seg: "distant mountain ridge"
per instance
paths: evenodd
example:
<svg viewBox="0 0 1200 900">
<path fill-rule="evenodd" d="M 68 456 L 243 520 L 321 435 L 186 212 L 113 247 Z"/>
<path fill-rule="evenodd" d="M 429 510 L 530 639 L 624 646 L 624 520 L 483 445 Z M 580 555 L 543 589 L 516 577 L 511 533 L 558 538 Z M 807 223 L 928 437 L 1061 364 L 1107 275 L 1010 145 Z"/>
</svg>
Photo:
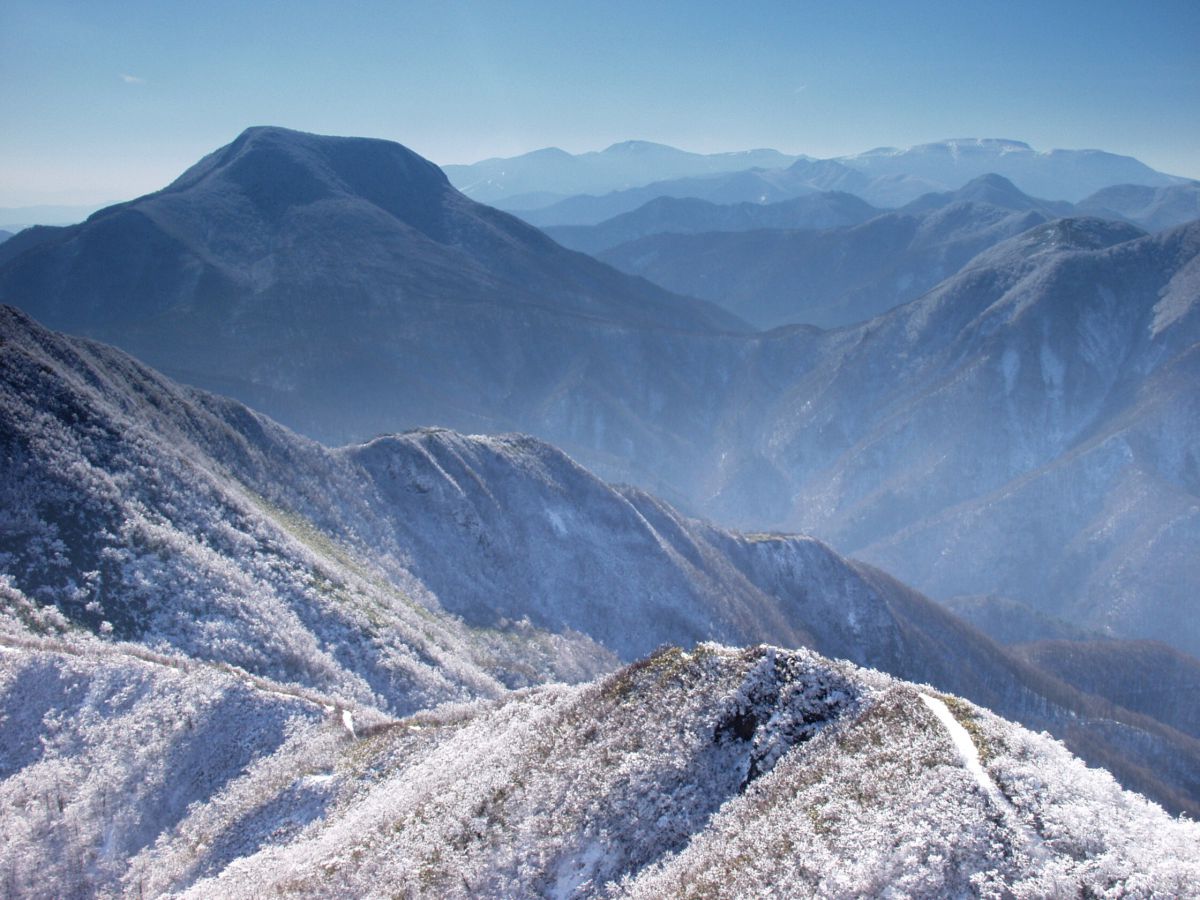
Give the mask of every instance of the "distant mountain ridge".
<svg viewBox="0 0 1200 900">
<path fill-rule="evenodd" d="M 664 175 L 662 170 L 646 166 L 639 176 L 630 176 L 625 184 L 609 184 L 601 188 L 567 191 L 545 188 L 554 177 L 549 170 L 539 177 L 535 155 L 521 158 L 528 161 L 521 191 L 492 190 L 486 199 L 540 226 L 591 225 L 633 209 L 659 196 L 690 197 L 717 202 L 776 202 L 816 190 L 834 190 L 852 193 L 876 206 L 898 208 L 926 193 L 957 190 L 973 179 L 993 172 L 1007 178 L 1025 193 L 1058 201 L 1079 201 L 1101 189 L 1122 184 L 1162 187 L 1190 183 L 1187 179 L 1158 172 L 1133 158 L 1095 150 L 1035 150 L 1023 142 L 993 139 L 956 139 L 903 148 L 884 148 L 831 159 L 796 158 L 789 164 L 748 163 L 736 169 Z M 455 184 L 469 191 L 472 185 L 471 166 L 448 169 Z M 502 169 L 510 161 L 494 160 L 476 165 Z"/>
<path fill-rule="evenodd" d="M 659 233 L 735 232 L 762 229 L 821 229 L 858 224 L 878 214 L 879 210 L 851 194 L 830 191 L 809 194 L 777 203 L 759 204 L 747 202 L 723 205 L 693 198 L 659 197 L 631 212 L 620 215 L 594 226 L 573 225 L 548 227 L 543 230 L 562 245 L 594 255 L 627 242 Z"/>
<path fill-rule="evenodd" d="M 1200 182 L 1190 182 L 1157 187 L 1132 184 L 1105 188 L 1080 201 L 1077 208 L 1080 212 L 1114 218 L 1123 218 L 1151 231 L 1158 231 L 1200 218 Z"/>
<path fill-rule="evenodd" d="M 535 193 L 566 195 L 614 191 L 654 181 L 755 168 L 780 168 L 795 162 L 798 158 L 767 149 L 710 154 L 698 154 L 647 141 L 624 141 L 602 150 L 573 155 L 556 148 L 548 148 L 510 158 L 492 158 L 468 165 L 447 165 L 442 168 L 452 183 L 474 200 L 490 203 L 506 198 Z"/>
<path fill-rule="evenodd" d="M 897 211 L 881 211 L 840 228 L 695 229 L 698 233 L 669 228 L 598 252 L 598 257 L 624 271 L 644 277 L 667 288 L 717 302 L 761 328 L 803 323 L 829 328 L 858 323 L 914 299 L 956 272 L 987 248 L 1070 211 L 1071 206 L 1030 198 L 1001 176 L 986 175 L 973 180 L 958 191 L 926 194 Z M 794 207 L 819 209 L 840 195 L 818 194 L 761 207 L 757 221 L 768 221 L 771 214 Z M 631 213 L 608 224 L 566 232 L 566 237 L 579 243 L 597 241 L 638 213 Z M 564 236 L 564 229 L 547 229 L 553 237 Z"/>
<path fill-rule="evenodd" d="M 954 189 L 972 179 L 992 172 L 1004 176 L 1026 193 L 1056 200 L 1077 201 L 1108 185 L 1128 183 L 1161 186 L 1186 180 L 1153 170 L 1134 158 L 1092 149 L 1073 150 L 1061 149 L 1037 151 L 1024 142 L 1002 139 L 965 138 L 944 140 L 902 149 L 882 148 L 838 158 L 842 164 L 874 177 L 903 175 L 944 183 L 947 189 Z"/>
</svg>

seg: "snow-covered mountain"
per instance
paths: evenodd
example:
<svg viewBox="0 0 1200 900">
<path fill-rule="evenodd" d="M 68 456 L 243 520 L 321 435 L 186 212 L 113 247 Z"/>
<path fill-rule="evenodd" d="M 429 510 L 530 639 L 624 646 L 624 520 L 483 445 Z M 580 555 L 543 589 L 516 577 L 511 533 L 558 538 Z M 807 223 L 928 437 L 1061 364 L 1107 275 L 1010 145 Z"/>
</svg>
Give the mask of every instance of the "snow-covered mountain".
<svg viewBox="0 0 1200 900">
<path fill-rule="evenodd" d="M 864 321 L 921 295 L 962 268 L 985 249 L 1069 211 L 1071 206 L 1028 198 L 1002 177 L 986 174 L 952 193 L 928 193 L 903 209 L 870 217 L 840 228 L 799 225 L 767 225 L 767 216 L 760 216 L 761 230 L 722 228 L 668 228 L 598 253 L 599 258 L 619 269 L 646 278 L 669 289 L 711 300 L 762 328 L 802 322 L 828 328 Z M 762 207 L 763 212 L 785 209 L 800 201 L 812 205 L 809 196 Z M 621 218 L 592 228 L 598 234 L 608 234 Z M 558 240 L 564 229 L 547 229 Z"/>
<path fill-rule="evenodd" d="M 782 330 L 761 339 L 762 360 L 791 360 L 791 374 L 755 420 L 762 424 L 740 459 L 730 451 L 712 491 L 723 517 L 767 515 L 769 498 L 782 498 L 769 515 L 829 539 L 841 550 L 869 559 L 937 597 L 998 592 L 1074 622 L 1129 637 L 1155 637 L 1194 653 L 1200 646 L 1194 613 L 1196 548 L 1200 545 L 1200 506 L 1196 449 L 1200 423 L 1196 368 L 1200 290 L 1200 224 L 1130 241 L 1127 227 L 1094 220 L 1064 219 L 1036 228 L 994 248 L 920 299 L 853 329 L 818 334 L 806 329 Z M 752 510 L 742 505 L 747 496 L 763 498 Z"/>
<path fill-rule="evenodd" d="M 467 165 L 447 165 L 442 168 L 453 185 L 476 201 L 493 204 L 506 199 L 517 208 L 531 194 L 566 196 L 609 192 L 663 180 L 759 168 L 784 168 L 799 159 L 770 149 L 761 149 L 711 154 L 698 154 L 647 141 L 624 141 L 600 151 L 571 154 L 556 148 L 547 148 L 510 158 L 494 158 Z"/>
<path fill-rule="evenodd" d="M 611 488 L 549 446 L 523 437 L 482 438 L 425 430 L 330 452 L 233 403 L 173 384 L 109 347 L 49 333 L 13 310 L 2 317 L 4 476 L 0 548 L 7 615 L 18 637 L 69 641 L 82 632 L 196 665 L 229 667 L 385 715 L 403 714 L 442 700 L 497 696 L 504 688 L 554 679 L 581 680 L 660 646 L 709 640 L 805 646 L 948 690 L 1061 736 L 1135 786 L 1177 809 L 1200 809 L 1200 744 L 1127 711 L 1094 708 L 1092 701 L 1001 648 L 933 603 L 877 571 L 845 560 L 815 540 L 775 535 L 742 535 L 685 517 L 641 491 Z M 1124 729 L 1110 735 L 1106 723 L 1116 719 Z"/>
<path fill-rule="evenodd" d="M 172 665 L 92 640 L 19 645 L 6 639 L 0 650 L 0 795 L 3 799 L 2 883 L 8 896 L 51 897 L 118 894 L 144 896 L 397 895 L 421 897 L 750 896 L 772 891 L 796 895 L 1069 895 L 1121 891 L 1185 897 L 1200 878 L 1200 827 L 1120 789 L 1105 772 L 1086 768 L 1057 744 L 951 696 L 811 654 L 772 648 L 665 650 L 592 683 L 515 692 L 493 701 L 451 705 L 399 720 L 353 713 L 321 695 L 301 695 L 199 665 Z"/>
<path fill-rule="evenodd" d="M 28 231 L 2 246 L 15 244 L 0 270 L 0 298 L 22 307 L 50 325 L 112 342 L 187 382 L 230 394 L 317 438 L 336 444 L 417 425 L 439 424 L 470 431 L 530 430 L 567 448 L 604 445 L 610 474 L 645 477 L 653 459 L 674 456 L 675 433 L 659 419 L 664 406 L 690 410 L 723 374 L 716 358 L 702 382 L 676 374 L 693 366 L 678 356 L 718 352 L 696 348 L 747 326 L 712 305 L 678 297 L 557 245 L 545 235 L 508 215 L 474 203 L 453 189 L 436 167 L 394 143 L 323 137 L 257 127 L 200 162 L 165 190 L 101 212 L 77 227 Z"/>
<path fill-rule="evenodd" d="M 63 625 L 245 670 L 402 713 L 443 700 L 494 695 L 506 685 L 587 676 L 612 666 L 613 655 L 578 634 L 558 637 L 518 627 L 482 632 L 445 613 L 424 585 L 370 552 L 363 537 L 339 539 L 315 524 L 334 506 L 346 517 L 380 499 L 369 494 L 361 472 L 330 452 L 233 402 L 175 384 L 108 346 L 56 336 L 10 308 L 0 310 L 0 457 L 6 461 L 0 484 L 0 564 L 6 584 L 36 606 L 53 606 Z"/>
</svg>

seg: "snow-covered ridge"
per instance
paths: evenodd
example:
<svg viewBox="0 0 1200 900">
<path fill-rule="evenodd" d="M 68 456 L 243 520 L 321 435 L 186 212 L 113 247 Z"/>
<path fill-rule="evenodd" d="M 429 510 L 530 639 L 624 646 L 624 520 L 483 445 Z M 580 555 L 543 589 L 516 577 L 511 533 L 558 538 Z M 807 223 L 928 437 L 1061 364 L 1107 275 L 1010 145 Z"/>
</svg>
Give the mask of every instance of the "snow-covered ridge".
<svg viewBox="0 0 1200 900">
<path fill-rule="evenodd" d="M 768 890 L 794 895 L 987 895 L 1050 896 L 1116 888 L 1185 897 L 1199 876 L 1200 825 L 1171 819 L 1097 770 L 1087 770 L 1056 744 L 948 696 L 934 702 L 952 710 L 957 744 L 924 699 L 929 690 L 801 651 L 700 645 L 689 652 L 670 648 L 589 685 L 533 688 L 497 700 L 431 711 L 355 739 L 330 720 L 236 694 L 236 687 L 218 681 L 158 681 L 114 662 L 86 673 L 51 655 L 0 661 L 0 680 L 19 676 L 35 664 L 64 682 L 87 681 L 62 707 L 78 711 L 36 762 L 0 785 L 19 812 L 6 818 L 6 890 L 25 897 L 73 892 L 257 897 L 281 889 L 303 896 L 398 894 L 421 897 L 758 895 Z M 172 783 L 156 768 L 188 746 L 204 763 L 205 779 Z M 220 722 L 236 731 L 253 756 L 228 755 L 228 744 L 187 741 Z M 141 778 L 132 797 L 155 817 L 105 814 L 117 787 Z M 130 684 L 141 685 L 138 698 L 98 718 Z M 105 849 L 89 866 L 72 865 L 102 838 Z M 981 763 L 974 773 L 964 764 L 962 732 Z M 55 786 L 46 803 L 32 792 L 39 776 Z M 88 741 L 87 756 L 76 758 L 75 735 Z M 62 778 L 89 759 L 86 778 Z M 138 738 L 149 752 L 127 752 Z"/>
</svg>

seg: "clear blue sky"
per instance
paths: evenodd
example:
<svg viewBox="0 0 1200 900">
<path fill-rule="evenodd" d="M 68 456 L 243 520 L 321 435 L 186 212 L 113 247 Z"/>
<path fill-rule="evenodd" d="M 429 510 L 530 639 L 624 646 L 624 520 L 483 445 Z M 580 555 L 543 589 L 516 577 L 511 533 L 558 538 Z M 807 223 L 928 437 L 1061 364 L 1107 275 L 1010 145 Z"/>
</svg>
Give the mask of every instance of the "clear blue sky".
<svg viewBox="0 0 1200 900">
<path fill-rule="evenodd" d="M 393 138 L 439 163 L 466 162 L 553 145 L 575 152 L 637 137 L 705 152 L 766 146 L 823 156 L 965 135 L 1024 139 L 1040 149 L 1094 147 L 1132 155 L 1166 171 L 1200 178 L 1200 0 L 1123 2 L 902 2 L 584 2 L 251 2 L 0 0 L 0 206 L 113 201 L 155 189 L 250 124 L 278 124 L 309 131 Z"/>
</svg>

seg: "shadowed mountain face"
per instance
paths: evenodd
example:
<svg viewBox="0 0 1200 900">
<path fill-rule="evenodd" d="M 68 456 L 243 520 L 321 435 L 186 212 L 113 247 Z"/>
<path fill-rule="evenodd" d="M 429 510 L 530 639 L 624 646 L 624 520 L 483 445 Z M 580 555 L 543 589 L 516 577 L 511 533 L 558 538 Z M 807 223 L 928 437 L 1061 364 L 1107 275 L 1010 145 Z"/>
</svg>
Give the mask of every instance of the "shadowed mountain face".
<svg viewBox="0 0 1200 900">
<path fill-rule="evenodd" d="M 1132 241 L 1124 227 L 1091 220 L 1059 220 L 997 246 L 923 298 L 859 327 L 822 335 L 785 331 L 762 340 L 781 359 L 806 359 L 785 393 L 776 394 L 759 421 L 769 424 L 752 441 L 758 456 L 723 461 L 729 476 L 749 483 L 738 489 L 722 483 L 715 494 L 790 498 L 775 514 L 942 597 L 972 593 L 983 580 L 995 591 L 1091 628 L 1111 628 L 1116 635 L 1157 637 L 1193 651 L 1200 647 L 1193 610 L 1196 547 L 1200 538 L 1196 446 L 1200 415 L 1195 392 L 1200 264 L 1200 225 Z"/>
<path fill-rule="evenodd" d="M 1106 772 L 1086 766 L 1057 743 L 956 698 L 805 651 L 701 645 L 688 652 L 671 647 L 584 686 L 554 685 L 392 720 L 356 708 L 352 729 L 332 700 L 193 662 L 147 658 L 133 648 L 77 639 L 0 645 L 0 723 L 19 726 L 0 746 L 0 790 L 6 828 L 4 894 L 43 898 L 103 895 L 234 897 L 238 896 L 492 898 L 559 896 L 665 897 L 872 896 L 900 887 L 920 896 L 1094 896 L 1129 885 L 1155 896 L 1187 897 L 1200 875 L 1200 826 L 1120 788 Z"/>
<path fill-rule="evenodd" d="M 758 326 L 765 328 L 801 323 L 834 328 L 860 322 L 917 297 L 950 276 L 984 250 L 1059 215 L 1063 206 L 1029 198 L 999 176 L 985 176 L 950 194 L 927 194 L 903 210 L 876 216 L 852 227 L 819 230 L 755 230 L 714 229 L 704 234 L 662 233 L 625 243 L 598 254 L 605 262 L 674 290 L 713 300 Z M 765 211 L 789 204 L 776 204 L 760 208 Z"/>
<path fill-rule="evenodd" d="M 74 628 L 211 665 L 235 665 L 258 676 L 337 696 L 365 708 L 400 714 L 443 700 L 498 695 L 504 687 L 554 679 L 580 680 L 665 643 L 774 641 L 818 650 L 953 691 L 1080 745 L 1135 786 L 1178 808 L 1200 809 L 1200 746 L 1128 711 L 1102 711 L 1125 724 L 1120 734 L 1106 734 L 1089 699 L 1012 655 L 931 601 L 868 566 L 847 561 L 816 540 L 776 535 L 743 535 L 688 518 L 644 492 L 608 486 L 549 445 L 523 437 L 483 438 L 425 430 L 332 451 L 299 437 L 236 403 L 175 384 L 110 347 L 47 332 L 13 309 L 0 309 L 0 453 L 9 463 L 0 479 L 0 629 L 58 639 Z"/>
</svg>

